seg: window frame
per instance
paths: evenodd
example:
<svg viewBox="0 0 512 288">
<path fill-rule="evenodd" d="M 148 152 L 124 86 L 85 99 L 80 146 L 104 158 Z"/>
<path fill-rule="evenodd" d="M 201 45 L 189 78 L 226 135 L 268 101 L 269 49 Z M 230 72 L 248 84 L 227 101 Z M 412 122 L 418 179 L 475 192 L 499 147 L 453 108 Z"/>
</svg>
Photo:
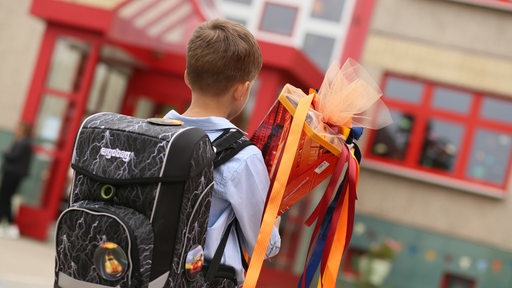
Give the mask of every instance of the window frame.
<svg viewBox="0 0 512 288">
<path fill-rule="evenodd" d="M 434 183 L 453 188 L 499 198 L 505 196 L 511 180 L 510 174 L 512 170 L 512 153 L 506 168 L 505 177 L 500 185 L 487 181 L 472 179 L 466 173 L 470 160 L 470 155 L 473 144 L 472 140 L 479 129 L 512 133 L 512 124 L 477 117 L 485 99 L 493 98 L 512 102 L 512 97 L 501 97 L 495 94 L 479 92 L 414 77 L 391 73 L 385 73 L 381 80 L 381 88 L 385 91 L 386 83 L 391 79 L 400 79 L 418 82 L 424 85 L 423 92 L 419 103 L 410 103 L 403 100 L 390 98 L 384 95 L 383 99 L 389 109 L 399 112 L 413 115 L 415 119 L 411 131 L 408 147 L 402 161 L 373 154 L 372 149 L 377 132 L 369 130 L 365 150 L 365 157 L 364 166 L 370 168 L 427 182 Z M 426 124 L 430 120 L 438 120 L 452 122 L 463 125 L 463 130 L 460 145 L 454 164 L 453 171 L 445 171 L 421 166 L 418 162 L 421 156 Z M 451 89 L 468 93 L 473 97 L 467 114 L 436 108 L 433 101 L 435 95 L 433 92 L 436 87 Z"/>
</svg>

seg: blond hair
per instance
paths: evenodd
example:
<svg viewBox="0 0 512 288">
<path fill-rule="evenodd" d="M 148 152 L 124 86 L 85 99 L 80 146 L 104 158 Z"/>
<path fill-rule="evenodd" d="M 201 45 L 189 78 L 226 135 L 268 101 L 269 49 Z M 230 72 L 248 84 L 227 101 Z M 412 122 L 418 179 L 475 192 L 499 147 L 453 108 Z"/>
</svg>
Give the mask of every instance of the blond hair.
<svg viewBox="0 0 512 288">
<path fill-rule="evenodd" d="M 262 58 L 260 50 L 256 40 L 249 30 L 240 24 L 226 20 L 218 19 L 214 19 L 203 23 L 198 26 L 193 33 L 187 47 L 187 56 L 186 65 L 188 81 L 193 91 L 214 95 L 222 95 L 229 91 L 235 84 L 247 81 L 251 81 L 255 79 L 262 66 Z"/>
</svg>

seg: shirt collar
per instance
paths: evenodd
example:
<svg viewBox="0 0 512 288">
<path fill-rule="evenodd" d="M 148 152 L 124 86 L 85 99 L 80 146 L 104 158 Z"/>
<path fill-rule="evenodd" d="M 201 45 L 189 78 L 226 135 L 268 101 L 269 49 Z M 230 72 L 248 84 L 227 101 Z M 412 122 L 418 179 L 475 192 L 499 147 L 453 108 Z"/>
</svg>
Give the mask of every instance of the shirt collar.
<svg viewBox="0 0 512 288">
<path fill-rule="evenodd" d="M 164 117 L 165 118 L 173 119 L 183 121 L 185 126 L 191 126 L 200 127 L 206 131 L 210 131 L 221 130 L 229 128 L 233 128 L 240 129 L 237 127 L 228 120 L 226 118 L 214 116 L 204 117 L 187 117 L 180 114 L 174 110 L 170 110 Z"/>
</svg>

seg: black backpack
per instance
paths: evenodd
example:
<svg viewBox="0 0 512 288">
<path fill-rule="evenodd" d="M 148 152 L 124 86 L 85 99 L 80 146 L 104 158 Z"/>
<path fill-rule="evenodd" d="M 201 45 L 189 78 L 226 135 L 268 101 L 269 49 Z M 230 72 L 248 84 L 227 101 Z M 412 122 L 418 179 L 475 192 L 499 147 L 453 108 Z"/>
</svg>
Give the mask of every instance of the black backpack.
<svg viewBox="0 0 512 288">
<path fill-rule="evenodd" d="M 112 113 L 98 113 L 85 120 L 77 135 L 71 165 L 74 171 L 69 208 L 63 211 L 57 221 L 56 244 L 55 287 L 206 287 L 208 282 L 217 277 L 216 272 L 224 247 L 219 247 L 207 274 L 203 270 L 203 249 L 208 222 L 211 194 L 213 190 L 213 169 L 223 164 L 245 147 L 252 144 L 238 129 L 227 129 L 212 143 L 205 132 L 201 128 L 183 126 L 179 121 L 164 119 L 143 119 Z M 225 234 L 229 234 L 230 224 Z"/>
</svg>

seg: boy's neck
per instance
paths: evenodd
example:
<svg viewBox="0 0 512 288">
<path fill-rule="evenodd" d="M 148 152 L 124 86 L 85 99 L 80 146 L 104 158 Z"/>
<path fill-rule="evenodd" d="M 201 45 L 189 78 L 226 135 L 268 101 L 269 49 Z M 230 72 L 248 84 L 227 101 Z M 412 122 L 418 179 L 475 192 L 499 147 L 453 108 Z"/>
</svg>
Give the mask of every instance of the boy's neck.
<svg viewBox="0 0 512 288">
<path fill-rule="evenodd" d="M 192 101 L 189 107 L 182 115 L 188 117 L 198 118 L 214 116 L 219 117 L 227 118 L 229 113 L 228 109 L 229 105 L 225 105 L 223 97 L 201 97 L 193 96 Z"/>
<path fill-rule="evenodd" d="M 198 118 L 209 117 L 213 116 L 227 118 L 227 114 L 223 111 L 214 111 L 210 108 L 206 109 L 195 107 L 190 107 L 181 115 L 184 116 L 194 118 Z"/>
</svg>

